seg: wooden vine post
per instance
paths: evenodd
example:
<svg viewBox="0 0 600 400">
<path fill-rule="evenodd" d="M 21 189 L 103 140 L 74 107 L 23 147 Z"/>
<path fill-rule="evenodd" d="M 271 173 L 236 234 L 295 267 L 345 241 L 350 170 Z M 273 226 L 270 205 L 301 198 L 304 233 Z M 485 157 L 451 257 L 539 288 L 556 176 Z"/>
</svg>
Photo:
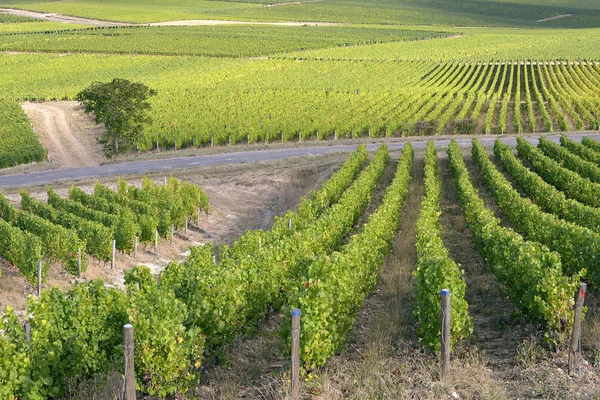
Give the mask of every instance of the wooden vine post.
<svg viewBox="0 0 600 400">
<path fill-rule="evenodd" d="M 292 382 L 291 380 L 292 387 L 292 400 L 297 400 L 299 397 L 299 379 L 300 359 L 300 355 L 299 351 L 300 347 L 300 322 L 301 310 L 296 308 L 292 309 L 292 326 L 291 330 L 292 336 Z"/>
<path fill-rule="evenodd" d="M 450 313 L 450 289 L 442 289 L 441 294 L 441 308 L 442 312 L 441 327 L 441 357 L 440 361 L 441 367 L 440 374 L 441 380 L 445 380 L 449 373 L 450 359 Z"/>
<path fill-rule="evenodd" d="M 116 240 L 112 240 L 112 247 L 111 264 L 111 269 L 114 269 L 115 265 L 116 249 Z"/>
<path fill-rule="evenodd" d="M 138 236 L 135 236 L 134 239 L 133 249 L 133 253 L 134 259 L 137 258 L 137 252 L 138 240 Z"/>
<path fill-rule="evenodd" d="M 134 362 L 134 350 L 133 327 L 130 323 L 129 324 L 124 325 L 124 352 L 125 374 L 125 393 L 124 400 L 136 400 L 136 388 Z"/>
<path fill-rule="evenodd" d="M 580 345 L 581 333 L 582 311 L 584 301 L 587 287 L 586 283 L 581 283 L 576 304 L 573 326 L 573 328 L 569 350 L 568 367 L 568 371 L 569 375 L 572 375 L 580 368 L 579 361 L 581 357 L 581 350 Z"/>
<path fill-rule="evenodd" d="M 42 287 L 41 289 L 42 283 L 42 260 L 40 260 L 38 261 L 37 270 L 37 290 L 38 298 L 41 294 Z"/>
<path fill-rule="evenodd" d="M 82 255 L 81 252 L 81 248 L 79 248 L 78 251 L 78 271 L 77 276 L 80 277 L 81 275 L 81 259 Z"/>
</svg>

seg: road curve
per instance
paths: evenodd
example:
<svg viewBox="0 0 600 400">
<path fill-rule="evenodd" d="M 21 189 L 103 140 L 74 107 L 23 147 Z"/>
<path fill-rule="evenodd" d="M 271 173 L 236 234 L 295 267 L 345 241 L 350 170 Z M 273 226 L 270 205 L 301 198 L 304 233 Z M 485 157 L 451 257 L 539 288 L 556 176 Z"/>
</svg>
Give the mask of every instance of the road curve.
<svg viewBox="0 0 600 400">
<path fill-rule="evenodd" d="M 167 159 L 137 161 L 91 167 L 52 170 L 25 174 L 0 176 L 0 188 L 51 184 L 61 180 L 67 180 L 104 177 L 111 176 L 121 176 L 129 174 L 141 174 L 199 167 L 277 160 L 310 155 L 319 155 L 337 152 L 349 152 L 355 150 L 357 145 L 343 145 L 320 146 L 301 148 L 247 151 L 232 153 L 171 158 Z M 600 141 L 600 134 L 586 134 L 568 135 L 571 139 L 579 142 L 584 135 Z M 470 147 L 472 139 L 457 137 L 454 139 L 463 147 Z M 492 146 L 496 137 L 483 137 L 478 140 L 485 146 Z M 424 149 L 428 140 L 416 140 L 412 142 L 415 149 Z M 516 146 L 516 137 L 503 137 L 501 141 L 511 146 Z M 401 143 L 388 143 L 389 150 L 397 150 L 402 148 L 406 142 Z M 435 140 L 436 147 L 444 147 L 449 145 L 450 139 Z M 371 143 L 366 146 L 368 150 L 375 150 L 381 143 Z M 555 142 L 559 142 L 560 135 L 548 135 L 547 138 Z M 528 141 L 536 144 L 539 136 L 527 136 Z"/>
</svg>

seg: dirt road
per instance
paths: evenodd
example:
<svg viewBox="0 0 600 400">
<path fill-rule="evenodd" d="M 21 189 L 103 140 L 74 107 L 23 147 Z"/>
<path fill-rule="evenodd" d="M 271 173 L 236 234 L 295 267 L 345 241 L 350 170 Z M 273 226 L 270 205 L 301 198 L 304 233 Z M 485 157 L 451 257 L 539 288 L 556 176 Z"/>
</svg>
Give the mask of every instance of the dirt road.
<svg viewBox="0 0 600 400">
<path fill-rule="evenodd" d="M 76 102 L 46 102 L 44 103 L 24 103 L 22 107 L 32 122 L 35 130 L 39 137 L 42 144 L 47 150 L 52 163 L 62 168 L 92 167 L 97 166 L 105 159 L 96 138 L 103 132 L 103 127 L 94 123 L 91 118 L 83 113 L 83 108 Z"/>
<path fill-rule="evenodd" d="M 125 23 L 62 15 L 57 13 L 45 13 L 25 10 L 5 8 L 0 8 L 0 13 L 10 14 L 56 22 L 84 25 L 108 27 L 121 26 L 202 26 L 225 25 L 236 25 L 240 24 L 249 25 L 264 25 L 287 26 L 339 26 L 344 25 L 339 23 L 315 22 L 301 22 L 295 21 L 273 22 L 240 21 L 224 20 L 187 20 L 158 22 L 146 24 Z M 298 2 L 297 4 L 312 2 L 316 2 L 317 0 Z M 288 3 L 292 5 L 297 3 Z"/>
</svg>

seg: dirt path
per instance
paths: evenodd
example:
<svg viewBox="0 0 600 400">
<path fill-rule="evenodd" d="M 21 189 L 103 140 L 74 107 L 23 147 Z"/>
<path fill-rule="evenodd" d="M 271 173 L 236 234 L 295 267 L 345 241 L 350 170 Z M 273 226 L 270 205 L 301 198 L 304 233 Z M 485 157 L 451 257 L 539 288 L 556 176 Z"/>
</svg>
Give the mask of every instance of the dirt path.
<svg viewBox="0 0 600 400">
<path fill-rule="evenodd" d="M 35 130 L 38 135 L 43 146 L 47 149 L 51 163 L 61 167 L 87 167 L 98 166 L 104 159 L 99 145 L 96 140 L 103 130 L 102 126 L 95 124 L 91 118 L 83 113 L 83 109 L 75 102 L 48 102 L 44 103 L 24 103 L 22 106 L 32 122 Z"/>
<path fill-rule="evenodd" d="M 542 19 L 535 21 L 538 22 L 546 22 L 564 18 L 573 16 L 575 14 L 561 14 L 563 15 L 559 15 Z"/>
<path fill-rule="evenodd" d="M 68 16 L 61 15 L 56 13 L 44 13 L 32 11 L 7 8 L 0 8 L 0 13 L 12 14 L 32 18 L 36 18 L 56 22 L 96 26 L 128 26 L 133 24 L 131 24 L 116 22 L 104 21 L 92 19 Z"/>
<path fill-rule="evenodd" d="M 284 22 L 260 22 L 244 21 L 222 20 L 190 20 L 168 21 L 144 24 L 127 23 L 101 20 L 71 16 L 67 16 L 56 13 L 45 13 L 25 10 L 6 8 L 0 8 L 0 13 L 12 14 L 32 18 L 36 18 L 56 22 L 84 25 L 109 27 L 114 26 L 202 26 L 225 25 L 236 25 L 240 24 L 249 25 L 265 25 L 288 26 L 341 26 L 341 23 L 311 22 L 298 22 L 294 21 Z M 297 4 L 305 3 L 323 1 L 321 0 L 311 0 L 313 1 L 299 2 Z M 288 4 L 295 4 L 297 3 L 285 3 Z M 279 6 L 285 4 L 276 4 Z"/>
<path fill-rule="evenodd" d="M 324 0 L 308 0 L 304 1 L 298 1 L 281 3 L 269 4 L 268 4 L 264 7 L 269 7 L 267 8 L 274 7 L 284 6 L 293 5 L 298 5 L 308 3 L 314 3 L 321 2 Z"/>
</svg>

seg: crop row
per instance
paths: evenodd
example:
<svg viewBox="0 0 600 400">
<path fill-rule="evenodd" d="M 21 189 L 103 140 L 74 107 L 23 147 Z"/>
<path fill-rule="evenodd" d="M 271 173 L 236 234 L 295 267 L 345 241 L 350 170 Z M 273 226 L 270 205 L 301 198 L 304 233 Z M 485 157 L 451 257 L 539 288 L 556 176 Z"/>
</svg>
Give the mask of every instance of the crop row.
<svg viewBox="0 0 600 400">
<path fill-rule="evenodd" d="M 44 256 L 49 262 L 60 261 L 71 275 L 86 271 L 88 259 L 83 256 L 87 253 L 101 261 L 108 261 L 111 256 L 112 239 L 116 241 L 116 247 L 124 251 L 132 251 L 134 238 L 143 234 L 141 227 L 153 229 L 148 235 L 147 242 L 154 241 L 159 228 L 165 226 L 164 237 L 171 232 L 172 227 L 183 227 L 188 219 L 195 218 L 200 211 L 208 209 L 208 200 L 205 193 L 195 185 L 170 177 L 165 185 L 158 185 L 144 177 L 142 190 L 129 185 L 123 181 L 119 181 L 119 190 L 127 194 L 121 195 L 99 184 L 95 185 L 95 194 L 89 195 L 73 185 L 70 190 L 70 199 L 65 199 L 57 195 L 52 189 L 48 189 L 48 204 L 38 201 L 26 192 L 21 191 L 21 209 L 14 208 L 4 196 L 0 197 L 0 217 L 4 222 L 2 228 L 6 235 L 0 254 L 16 266 L 31 284 L 37 282 L 37 263 Z M 49 264 L 44 262 L 41 279 L 45 280 Z M 126 206 L 116 201 L 127 201 Z M 134 195 L 144 200 L 134 200 Z"/>
<path fill-rule="evenodd" d="M 0 168 L 11 167 L 19 164 L 35 162 L 45 161 L 46 157 L 46 152 L 40 143 L 38 138 L 33 130 L 27 117 L 17 102 L 6 100 L 0 100 L 0 143 L 2 143 L 2 147 L 0 151 Z"/>
<path fill-rule="evenodd" d="M 536 242 L 530 242 L 510 229 L 501 226 L 500 222 L 484 204 L 472 184 L 458 144 L 452 140 L 448 152 L 460 203 L 469 228 L 472 233 L 477 250 L 505 290 L 511 302 L 529 319 L 545 327 L 547 339 L 557 341 L 565 334 L 564 325 L 568 326 L 571 319 L 572 295 L 576 290 L 579 281 L 578 276 L 572 278 L 563 276 L 562 266 L 559 254 L 552 252 L 546 247 Z"/>
<path fill-rule="evenodd" d="M 504 215 L 514 228 L 520 232 L 526 239 L 543 244 L 560 255 L 565 274 L 585 276 L 587 271 L 594 282 L 598 282 L 600 275 L 600 260 L 597 260 L 597 255 L 600 248 L 600 234 L 589 229 L 561 219 L 553 214 L 543 212 L 540 207 L 527 198 L 522 197 L 512 186 L 510 182 L 495 167 L 489 159 L 485 150 L 476 139 L 473 139 L 472 153 L 474 161 L 478 167 L 486 185 Z"/>
<path fill-rule="evenodd" d="M 362 227 L 360 231 L 351 237 L 346 246 L 331 254 L 312 258 L 301 275 L 294 280 L 296 287 L 288 298 L 288 310 L 297 307 L 302 310 L 301 326 L 300 351 L 303 366 L 309 370 L 324 363 L 344 345 L 347 334 L 351 328 L 357 311 L 361 308 L 365 298 L 376 285 L 378 281 L 377 271 L 393 244 L 408 191 L 414 154 L 411 144 L 407 143 L 400 158 L 394 179 L 386 191 L 382 202 Z M 290 350 L 291 338 L 289 327 L 291 313 L 287 312 L 280 334 L 285 338 L 286 349 Z"/>
<path fill-rule="evenodd" d="M 18 56 L 0 60 L 11 78 L 0 91 L 0 95 L 38 100 L 70 98 L 93 79 L 110 79 L 106 72 L 118 68 L 128 76 L 137 76 L 159 92 L 151 101 L 153 121 L 134 144 L 141 152 L 155 149 L 212 146 L 242 143 L 336 139 L 347 137 L 380 137 L 450 133 L 508 133 L 536 129 L 573 129 L 596 128 L 600 92 L 587 86 L 600 83 L 600 70 L 590 63 L 532 62 L 499 61 L 480 63 L 416 61 L 402 62 L 318 61 L 294 62 L 290 60 L 229 60 L 161 57 L 160 62 L 157 57 L 131 57 L 127 68 L 121 65 L 123 60 L 116 56 L 69 55 L 64 59 L 43 55 Z M 49 83 L 46 76 L 56 68 L 68 72 L 72 80 L 64 82 L 57 77 Z M 177 66 L 180 76 L 174 78 L 171 71 Z M 522 99 L 528 112 L 521 115 Z"/>
<path fill-rule="evenodd" d="M 431 350 L 439 350 L 441 346 L 439 323 L 439 316 L 441 315 L 440 292 L 443 288 L 449 289 L 452 297 L 451 304 L 451 344 L 469 336 L 472 332 L 473 326 L 472 321 L 468 313 L 468 305 L 465 299 L 466 284 L 462 272 L 459 267 L 451 258 L 443 242 L 439 219 L 441 212 L 440 200 L 441 196 L 441 182 L 437 175 L 437 154 L 434 143 L 430 141 L 426 146 L 425 167 L 425 192 L 421 205 L 421 210 L 417 223 L 416 238 L 417 266 L 414 274 L 415 294 L 415 315 L 419 323 L 419 332 L 420 342 Z"/>
</svg>

